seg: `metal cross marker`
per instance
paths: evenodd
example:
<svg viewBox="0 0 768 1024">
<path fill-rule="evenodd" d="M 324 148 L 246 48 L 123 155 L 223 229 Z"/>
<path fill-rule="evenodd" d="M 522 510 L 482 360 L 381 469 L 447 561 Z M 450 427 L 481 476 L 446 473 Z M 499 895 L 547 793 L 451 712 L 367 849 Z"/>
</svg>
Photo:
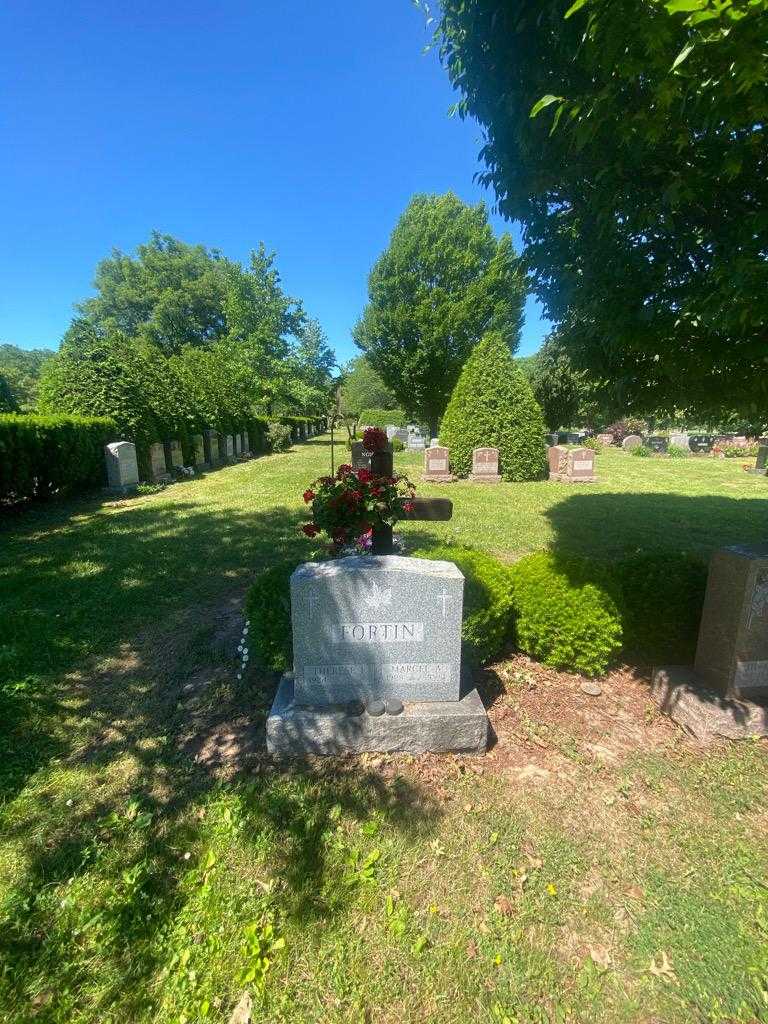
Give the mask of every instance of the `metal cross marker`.
<svg viewBox="0 0 768 1024">
<path fill-rule="evenodd" d="M 449 521 L 452 517 L 452 502 L 446 498 L 423 499 L 416 498 L 413 502 L 414 508 L 412 512 L 404 515 L 403 519 L 419 521 Z M 376 451 L 371 455 L 371 471 L 377 476 L 385 476 L 390 477 L 394 475 L 392 450 Z M 378 530 L 374 529 L 372 539 L 372 554 L 388 555 L 393 553 L 392 536 L 392 526 L 384 526 Z"/>
<path fill-rule="evenodd" d="M 438 596 L 438 600 L 442 600 L 442 610 L 443 618 L 446 618 L 447 611 L 447 607 L 446 602 L 450 600 L 451 596 L 444 591 Z"/>
</svg>

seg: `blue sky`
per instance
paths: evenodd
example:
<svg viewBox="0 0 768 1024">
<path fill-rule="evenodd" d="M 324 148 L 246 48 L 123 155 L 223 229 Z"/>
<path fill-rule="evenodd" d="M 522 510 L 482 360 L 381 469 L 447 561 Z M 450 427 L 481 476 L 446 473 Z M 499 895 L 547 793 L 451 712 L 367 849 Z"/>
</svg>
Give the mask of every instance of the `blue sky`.
<svg viewBox="0 0 768 1024">
<path fill-rule="evenodd" d="M 85 2 L 81 0 L 7 0 L 0 11 L 3 60 L 0 64 L 0 340 L 27 347 L 56 346 L 71 317 L 73 303 L 90 294 L 95 264 L 115 247 L 130 251 L 154 229 L 219 248 L 229 257 L 244 260 L 261 239 L 276 252 L 285 288 L 318 317 L 341 359 L 356 352 L 349 333 L 365 302 L 367 274 L 412 193 L 454 191 L 468 202 L 494 199 L 473 182 L 482 135 L 478 125 L 447 116 L 455 97 L 434 51 L 423 54 L 428 37 L 422 14 L 407 0 L 294 0 L 209 3 L 149 0 Z M 547 329 L 532 299 L 528 306 L 521 354 L 536 350 Z M 496 231 L 508 229 L 500 217 L 491 216 Z"/>
</svg>

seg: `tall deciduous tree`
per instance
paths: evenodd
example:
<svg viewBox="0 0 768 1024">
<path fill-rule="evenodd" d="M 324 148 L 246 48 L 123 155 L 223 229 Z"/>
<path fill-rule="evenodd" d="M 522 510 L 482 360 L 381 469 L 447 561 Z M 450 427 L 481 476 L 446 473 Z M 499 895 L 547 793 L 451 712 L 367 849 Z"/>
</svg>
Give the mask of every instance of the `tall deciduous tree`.
<svg viewBox="0 0 768 1024">
<path fill-rule="evenodd" d="M 568 350 L 556 332 L 548 337 L 534 358 L 529 378 L 536 398 L 542 409 L 547 426 L 552 431 L 573 426 L 593 428 L 605 424 L 620 414 L 621 410 L 611 404 L 611 389 L 606 386 L 605 381 L 592 379 L 584 371 L 575 369 L 568 354 Z"/>
<path fill-rule="evenodd" d="M 768 0 L 495 0 L 443 0 L 438 32 L 442 56 L 455 87 L 461 92 L 460 113 L 476 117 L 486 129 L 484 182 L 494 187 L 502 213 L 524 223 L 525 260 L 537 292 L 576 365 L 613 382 L 626 407 L 641 411 L 678 407 L 759 409 L 768 399 Z"/>
<path fill-rule="evenodd" d="M 433 436 L 464 362 L 487 330 L 500 331 L 512 351 L 518 346 L 526 284 L 508 234 L 496 241 L 483 203 L 468 207 L 451 192 L 444 195 L 415 195 L 393 231 L 388 249 L 378 259 L 369 275 L 369 302 L 354 330 L 354 339 L 404 409 L 428 422 Z"/>
<path fill-rule="evenodd" d="M 19 411 L 19 406 L 4 375 L 0 374 L 0 413 L 15 413 Z"/>
<path fill-rule="evenodd" d="M 5 377 L 14 400 L 21 409 L 28 410 L 34 408 L 37 398 L 37 385 L 45 363 L 54 355 L 54 351 L 47 349 L 37 349 L 25 350 L 11 344 L 0 344 L 0 374 Z"/>
<path fill-rule="evenodd" d="M 350 434 L 350 439 L 354 437 L 361 412 L 366 409 L 396 409 L 397 400 L 380 375 L 370 364 L 366 357 L 361 355 L 353 359 L 344 367 L 339 398 L 339 411 L 344 418 Z"/>
</svg>

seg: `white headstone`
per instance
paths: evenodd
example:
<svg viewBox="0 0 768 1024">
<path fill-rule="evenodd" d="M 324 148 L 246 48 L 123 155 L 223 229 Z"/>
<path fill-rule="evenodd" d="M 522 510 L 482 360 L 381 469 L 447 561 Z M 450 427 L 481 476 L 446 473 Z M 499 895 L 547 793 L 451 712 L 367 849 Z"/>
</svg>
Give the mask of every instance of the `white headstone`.
<svg viewBox="0 0 768 1024">
<path fill-rule="evenodd" d="M 124 491 L 136 486 L 139 480 L 136 447 L 133 443 L 127 441 L 119 441 L 105 445 L 105 456 L 109 489 Z"/>
</svg>

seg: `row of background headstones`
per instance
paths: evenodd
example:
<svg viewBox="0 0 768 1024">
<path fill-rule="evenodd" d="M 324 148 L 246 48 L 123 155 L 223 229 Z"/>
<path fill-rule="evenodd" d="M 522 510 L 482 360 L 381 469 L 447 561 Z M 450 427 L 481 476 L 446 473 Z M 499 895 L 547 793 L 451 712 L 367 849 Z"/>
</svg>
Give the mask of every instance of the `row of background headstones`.
<svg viewBox="0 0 768 1024">
<path fill-rule="evenodd" d="M 194 455 L 194 468 L 209 468 L 251 455 L 251 440 L 246 430 L 228 436 L 212 429 L 191 437 Z M 139 483 L 139 474 L 136 447 L 132 442 L 120 441 L 105 446 L 108 486 L 112 489 L 124 490 Z M 162 443 L 156 442 L 149 447 L 150 482 L 165 482 L 184 473 L 184 462 L 181 444 L 177 439 Z M 314 427 L 310 424 L 297 424 L 292 431 L 293 440 L 306 439 L 314 435 Z"/>
<path fill-rule="evenodd" d="M 639 434 L 631 434 L 624 438 L 621 445 L 626 451 L 643 444 L 658 453 L 666 453 L 670 445 L 687 448 L 694 454 L 709 454 L 716 446 L 731 445 L 738 447 L 746 447 L 749 443 L 746 437 L 733 434 L 714 435 L 700 434 L 689 434 L 680 432 L 667 435 L 655 435 L 643 436 Z M 550 447 L 559 444 L 578 444 L 590 436 L 587 432 L 548 434 L 545 439 Z M 613 445 L 614 435 L 607 433 L 597 434 L 597 440 L 606 445 Z M 768 439 L 761 439 L 760 444 L 768 444 Z"/>
</svg>

